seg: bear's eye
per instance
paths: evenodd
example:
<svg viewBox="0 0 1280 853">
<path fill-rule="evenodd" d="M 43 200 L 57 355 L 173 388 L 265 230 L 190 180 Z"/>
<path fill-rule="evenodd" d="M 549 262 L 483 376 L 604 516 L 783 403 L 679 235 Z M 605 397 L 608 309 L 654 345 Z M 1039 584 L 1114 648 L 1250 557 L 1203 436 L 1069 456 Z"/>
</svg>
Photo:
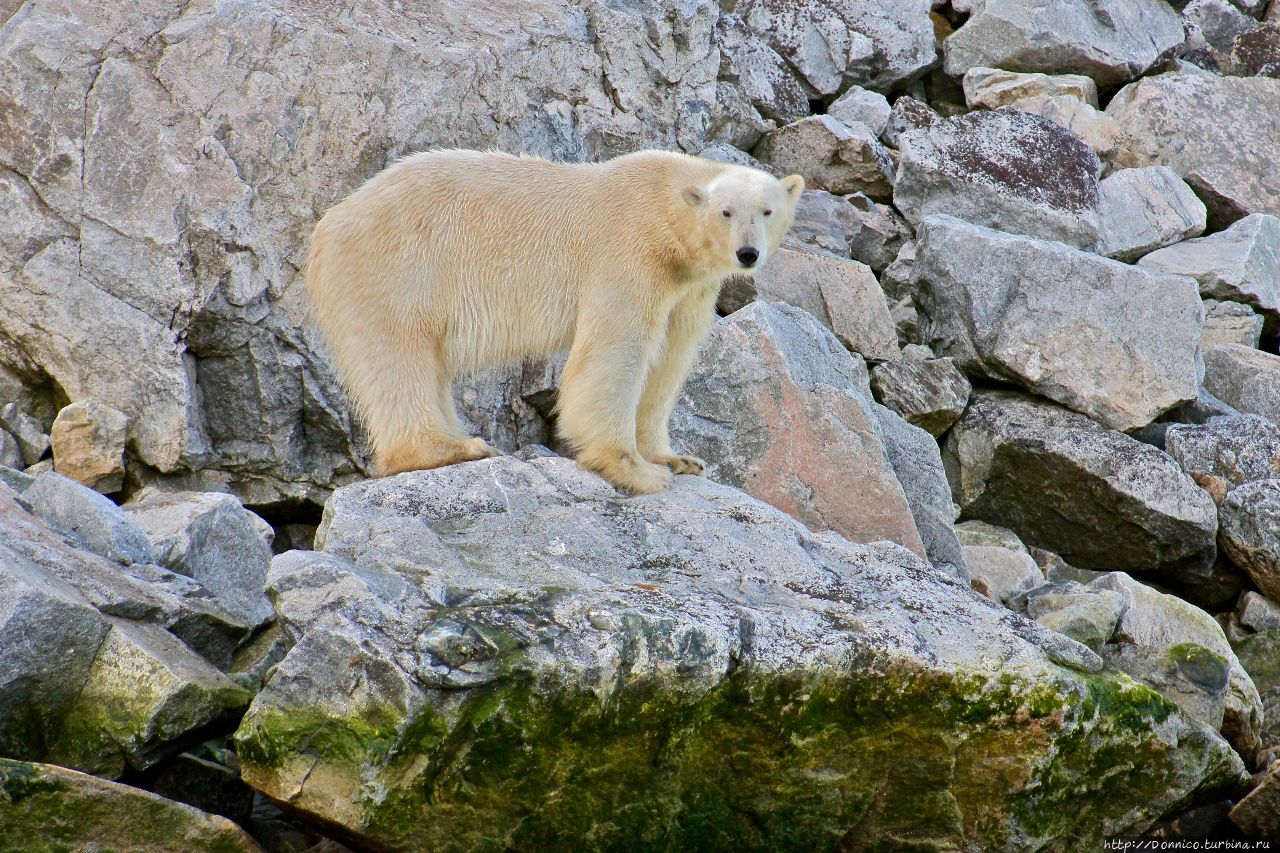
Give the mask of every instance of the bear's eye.
<svg viewBox="0 0 1280 853">
<path fill-rule="evenodd" d="M 772 210 L 770 209 L 766 209 L 763 211 L 763 215 L 767 217 L 772 215 Z"/>
<path fill-rule="evenodd" d="M 726 218 L 732 217 L 731 216 L 731 211 L 726 209 L 722 211 L 722 215 Z"/>
</svg>

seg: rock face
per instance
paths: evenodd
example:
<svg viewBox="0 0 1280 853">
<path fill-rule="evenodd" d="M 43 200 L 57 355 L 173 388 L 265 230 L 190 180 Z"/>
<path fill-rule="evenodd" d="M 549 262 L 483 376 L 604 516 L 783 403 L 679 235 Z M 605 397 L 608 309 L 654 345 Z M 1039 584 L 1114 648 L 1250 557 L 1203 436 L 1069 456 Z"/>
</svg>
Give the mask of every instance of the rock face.
<svg viewBox="0 0 1280 853">
<path fill-rule="evenodd" d="M 275 558 L 271 593 L 296 644 L 257 698 L 236 735 L 246 780 L 298 809 L 339 821 L 368 842 L 410 850 L 477 844 L 496 836 L 515 846 L 611 845 L 639 838 L 652 845 L 835 845 L 852 830 L 870 844 L 908 837 L 939 846 L 1017 847 L 1056 840 L 1075 846 L 1146 825 L 1173 803 L 1241 778 L 1241 763 L 1214 734 L 1126 676 L 1091 670 L 1098 662 L 1085 648 L 1004 612 L 893 546 L 854 546 L 831 535 L 814 535 L 770 508 L 700 478 L 681 478 L 665 497 L 620 500 L 612 488 L 564 459 L 508 457 L 368 482 L 337 491 L 327 506 L 320 553 L 294 552 Z M 1049 756 L 1083 766 L 1111 766 L 1119 751 L 1142 792 L 1085 773 L 1064 786 L 1050 770 Z M 594 819 L 602 807 L 615 817 L 607 826 Z"/>
<path fill-rule="evenodd" d="M 1280 357 L 1237 344 L 1223 344 L 1212 348 L 1205 353 L 1205 388 L 1224 402 L 1242 412 L 1257 414 L 1280 425 Z"/>
<path fill-rule="evenodd" d="M 913 267 L 923 339 L 939 354 L 953 357 L 962 370 L 1014 382 L 1090 416 L 1112 429 L 1130 429 L 1150 423 L 1157 415 L 1196 396 L 1203 370 L 1199 349 L 1202 307 L 1194 285 L 1188 278 L 1154 274 L 1058 244 L 1011 235 L 940 216 L 923 221 Z"/>
<path fill-rule="evenodd" d="M 246 832 L 229 820 L 147 792 L 60 767 L 0 759 L 0 836 L 13 841 L 26 838 L 27 843 L 39 842 L 51 849 L 99 849 L 148 851 L 181 850 L 238 851 L 257 853 L 262 849 Z"/>
<path fill-rule="evenodd" d="M 759 160 L 784 172 L 797 172 L 803 174 L 807 180 L 835 194 L 862 192 L 876 199 L 887 199 L 893 195 L 893 161 L 874 133 L 862 124 L 846 125 L 829 115 L 807 117 L 767 133 L 753 152 Z"/>
<path fill-rule="evenodd" d="M 1194 573 L 1205 572 L 1214 560 L 1218 513 L 1212 500 L 1165 453 L 1121 434 L 1105 430 L 1088 418 L 1012 392 L 975 391 L 965 413 L 949 433 L 942 451 L 953 493 L 964 515 L 1013 529 L 1028 544 L 1050 550 L 1074 566 L 1144 572 L 1157 570 Z"/>
<path fill-rule="evenodd" d="M 935 213 L 950 215 L 978 225 L 1063 242 L 1085 249 L 1093 249 L 1099 238 L 1097 213 L 1099 160 L 1089 147 L 1053 122 L 1025 113 L 1006 109 L 971 113 L 903 134 L 898 141 L 901 154 L 894 191 L 894 204 L 914 227 Z"/>
<path fill-rule="evenodd" d="M 1239 486 L 1228 493 L 1220 509 L 1221 527 L 1219 541 L 1226 556 L 1246 573 L 1263 594 L 1273 599 L 1280 599 L 1280 478 L 1253 481 Z"/>
<path fill-rule="evenodd" d="M 1118 167 L 1168 166 L 1189 183 L 1208 208 L 1209 229 L 1218 231 L 1253 212 L 1280 216 L 1280 176 L 1274 168 L 1274 152 L 1280 145 L 1280 130 L 1271 119 L 1280 109 L 1280 80 L 1255 77 L 1243 78 L 1196 74 L 1167 74 L 1138 81 L 1117 93 L 1105 111 L 1118 121 L 1127 134 L 1126 142 L 1111 160 Z"/>
<path fill-rule="evenodd" d="M 924 556 L 924 548 L 902 488 L 885 453 L 869 394 L 866 367 L 811 317 L 785 305 L 756 302 L 719 322 L 709 336 L 677 406 L 670 429 L 674 448 L 706 460 L 709 479 L 739 488 L 815 528 L 835 531 L 857 542 L 891 539 Z"/>
<path fill-rule="evenodd" d="M 1165 433 L 1165 451 L 1202 485 L 1209 479 L 1220 481 L 1223 494 L 1239 485 L 1256 480 L 1280 478 L 1280 427 L 1259 415 L 1214 416 L 1202 424 L 1170 424 Z"/>
<path fill-rule="evenodd" d="M 1202 234 L 1206 226 L 1206 208 L 1186 183 L 1167 167 L 1149 167 L 1142 169 L 1126 169 L 1115 173 L 1099 183 L 1102 238 L 1099 251 L 1106 256 L 1131 263 L 1156 250 Z M 1144 264 L 1154 269 L 1175 274 L 1190 275 L 1188 271 L 1155 264 Z"/>
<path fill-rule="evenodd" d="M 102 493 L 114 493 L 123 486 L 124 465 L 123 457 L 127 436 L 128 419 L 118 411 L 90 400 L 84 400 L 67 406 L 59 412 L 53 423 L 51 434 L 55 470 L 73 480 Z"/>
<path fill-rule="evenodd" d="M 1096 83 L 1090 78 L 1082 75 L 1066 75 L 1024 74 L 994 68 L 972 67 L 964 73 L 962 82 L 967 105 L 972 108 L 996 109 L 1005 106 L 1009 106 L 1024 98 L 1066 96 L 1074 98 L 1094 108 L 1099 106 Z"/>
<path fill-rule="evenodd" d="M 1163 52 L 1183 42 L 1183 29 L 1177 13 L 1162 0 L 1129 0 L 1122 2 L 1087 0 L 1055 0 L 1045 3 L 1029 4 L 1015 0 L 987 0 L 977 5 L 969 20 L 944 42 L 946 73 L 959 76 L 974 67 L 984 66 L 1014 71 L 1083 74 L 1105 87 L 1124 82 L 1146 71 Z"/>
<path fill-rule="evenodd" d="M 1204 300 L 1205 308 L 1205 322 L 1201 339 L 1201 348 L 1205 353 L 1212 347 L 1222 344 L 1237 344 L 1251 348 L 1257 348 L 1260 342 L 1263 328 L 1263 317 L 1245 305 L 1228 301 Z"/>
<path fill-rule="evenodd" d="M 921 360 L 901 360 L 883 363 L 872 370 L 871 379 L 872 388 L 878 400 L 911 423 L 926 430 L 935 437 L 942 435 L 960 415 L 967 403 L 971 387 L 968 381 L 949 358 Z"/>
</svg>

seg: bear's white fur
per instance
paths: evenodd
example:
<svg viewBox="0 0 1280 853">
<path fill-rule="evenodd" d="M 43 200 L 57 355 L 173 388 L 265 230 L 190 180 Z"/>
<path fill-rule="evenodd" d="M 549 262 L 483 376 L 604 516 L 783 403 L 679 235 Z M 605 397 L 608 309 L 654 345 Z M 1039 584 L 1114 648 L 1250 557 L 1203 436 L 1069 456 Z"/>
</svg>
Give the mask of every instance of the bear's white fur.
<svg viewBox="0 0 1280 853">
<path fill-rule="evenodd" d="M 369 432 L 379 475 L 429 468 L 495 454 L 483 440 L 464 435 L 453 405 L 451 382 L 458 373 L 530 355 L 570 350 L 558 402 L 558 428 L 584 465 L 628 492 L 649 493 L 670 485 L 671 473 L 701 473 L 701 462 L 672 452 L 667 425 L 700 341 L 712 321 L 719 285 L 728 274 L 752 272 L 775 251 L 791 223 L 805 181 L 795 174 L 781 181 L 759 170 L 668 152 L 642 151 L 599 164 L 559 164 L 533 157 L 444 149 L 410 156 L 377 175 L 326 214 L 316 228 L 304 271 L 321 330 L 351 397 Z M 749 270 L 737 252 L 754 248 L 760 257 Z"/>
</svg>

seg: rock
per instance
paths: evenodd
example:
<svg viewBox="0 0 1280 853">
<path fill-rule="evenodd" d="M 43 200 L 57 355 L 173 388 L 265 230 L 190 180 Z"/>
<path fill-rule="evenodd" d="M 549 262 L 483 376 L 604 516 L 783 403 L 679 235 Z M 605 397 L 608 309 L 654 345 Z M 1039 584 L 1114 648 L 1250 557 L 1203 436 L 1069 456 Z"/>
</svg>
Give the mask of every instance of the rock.
<svg viewBox="0 0 1280 853">
<path fill-rule="evenodd" d="M 802 173 L 809 182 L 836 194 L 863 192 L 876 199 L 888 199 L 893 195 L 893 159 L 868 128 L 861 125 L 847 126 L 829 115 L 818 115 L 801 119 L 767 133 L 752 152 L 759 160 L 782 171 Z"/>
<path fill-rule="evenodd" d="M 1167 167 L 1157 166 L 1140 169 L 1127 169 L 1116 172 L 1099 183 L 1099 208 L 1102 236 L 1100 253 L 1112 258 L 1131 263 L 1153 251 L 1203 233 L 1206 225 L 1206 208 L 1187 184 Z M 1191 273 L 1154 264 L 1149 266 L 1160 271 L 1186 275 Z"/>
<path fill-rule="evenodd" d="M 1005 109 L 975 112 L 938 122 L 927 128 L 906 133 L 899 138 L 901 156 L 894 191 L 894 204 L 914 228 L 930 215 L 947 214 L 975 224 L 1092 249 L 1099 239 L 1097 176 L 1101 167 L 1096 155 L 1083 143 L 1052 122 L 1030 114 Z"/>
<path fill-rule="evenodd" d="M 1280 425 L 1280 356 L 1236 344 L 1223 344 L 1210 348 L 1204 355 L 1205 369 L 1204 386 L 1209 392 L 1240 412 L 1257 414 Z"/>
<path fill-rule="evenodd" d="M 885 91 L 912 80 L 936 62 L 935 36 L 930 16 L 930 0 L 906 0 L 891 4 L 862 0 L 733 0 L 725 5 L 741 16 L 748 26 L 762 37 L 798 72 L 807 88 L 821 95 L 834 95 L 852 84 Z"/>
<path fill-rule="evenodd" d="M 180 850 L 240 851 L 256 853 L 262 849 L 244 830 L 229 820 L 138 789 L 60 767 L 0 759 L 0 835 L 10 839 L 25 839 L 47 845 L 47 849 L 100 849 L 147 851 Z"/>
<path fill-rule="evenodd" d="M 1036 563 L 1029 554 L 1000 547 L 981 545 L 963 545 L 963 551 L 965 560 L 974 579 L 983 583 L 994 600 L 1006 605 L 1016 596 L 1043 584 L 1044 577 Z"/>
<path fill-rule="evenodd" d="M 1269 166 L 1280 143 L 1280 130 L 1271 119 L 1280 109 L 1280 81 L 1264 78 L 1239 78 L 1197 74 L 1167 74 L 1138 81 L 1116 93 L 1105 111 L 1125 129 L 1126 141 L 1112 159 L 1112 165 L 1119 168 L 1165 165 L 1174 170 L 1193 188 L 1207 207 L 1210 231 L 1220 231 L 1243 217 L 1260 212 L 1280 217 L 1280 179 Z"/>
<path fill-rule="evenodd" d="M 1124 430 L 1146 425 L 1163 412 L 1196 396 L 1203 368 L 1198 347 L 1203 309 L 1192 280 L 1152 273 L 1062 245 L 994 231 L 942 216 L 926 219 L 918 230 L 917 255 L 913 265 L 923 338 L 942 356 L 951 356 L 964 372 L 1014 382 L 1094 418 L 1111 429 Z"/>
<path fill-rule="evenodd" d="M 821 252 L 799 251 L 780 248 L 753 277 L 733 277 L 723 287 L 717 304 L 721 311 L 729 315 L 754 301 L 782 301 L 804 310 L 824 323 L 848 349 L 873 359 L 890 359 L 898 356 L 897 338 L 884 296 L 870 268 L 859 262 L 842 259 Z"/>
<path fill-rule="evenodd" d="M 1182 43 L 1184 35 L 1179 15 L 1161 0 L 1134 0 L 1122 3 L 1100 3 L 1089 0 L 1063 0 L 1031 5 L 1015 0 L 989 0 L 977 6 L 966 22 L 944 42 L 945 71 L 956 77 L 975 67 L 1001 68 L 1008 71 L 1081 74 L 1090 77 L 1100 86 L 1113 86 L 1139 76 L 1156 63 L 1162 53 Z"/>
<path fill-rule="evenodd" d="M 20 448 L 16 439 L 6 430 L 0 429 L 0 466 L 11 469 L 20 469 L 25 467 Z"/>
<path fill-rule="evenodd" d="M 1280 835 L 1280 761 L 1271 766 L 1256 787 L 1233 807 L 1229 815 L 1230 821 L 1244 833 L 1247 838 L 1274 839 Z"/>
<path fill-rule="evenodd" d="M 726 14 L 720 16 L 716 24 L 716 39 L 721 52 L 721 78 L 740 86 L 744 94 L 762 115 L 783 124 L 805 117 L 811 112 L 805 90 L 782 58 L 762 39 L 750 30 L 738 15 Z"/>
<path fill-rule="evenodd" d="M 1125 597 L 1113 590 L 1086 586 L 1074 581 L 1062 581 L 1044 585 L 1029 592 L 1026 598 L 1026 613 L 1043 627 L 1061 633 L 1100 653 L 1112 636 L 1125 607 Z"/>
<path fill-rule="evenodd" d="M 1036 73 L 1029 74 L 1006 71 L 997 68 L 973 67 L 964 72 L 963 85 L 966 103 L 971 108 L 996 109 L 1026 98 L 1064 96 L 1072 97 L 1096 109 L 1099 105 L 1097 87 L 1093 80 L 1087 76 L 1071 74 L 1051 75 Z"/>
<path fill-rule="evenodd" d="M 1254 682 L 1263 702 L 1264 718 L 1262 737 L 1264 749 L 1274 754 L 1276 748 L 1280 743 L 1280 630 L 1270 629 L 1256 633 L 1249 634 L 1233 642 L 1233 648 L 1242 666 Z"/>
<path fill-rule="evenodd" d="M 948 435 L 942 451 L 953 493 L 965 518 L 980 519 L 1015 530 L 1025 543 L 1052 551 L 1075 567 L 1128 570 L 1203 573 L 1213 563 L 1218 511 L 1209 496 L 1164 453 L 1122 434 L 1109 431 L 1085 417 L 1019 394 L 1003 391 L 975 391 L 965 412 Z"/>
<path fill-rule="evenodd" d="M 153 555 L 147 538 L 112 501 L 58 473 L 48 472 L 38 476 L 23 494 L 36 513 L 48 522 L 74 536 L 80 546 L 108 559 L 126 563 L 152 563 Z"/>
<path fill-rule="evenodd" d="M 916 286 L 914 266 L 918 249 L 918 243 L 913 239 L 905 242 L 894 261 L 881 274 L 880 281 L 887 298 L 893 303 L 909 297 L 914 297 Z"/>
<path fill-rule="evenodd" d="M 199 582 L 231 613 L 246 624 L 256 626 L 270 619 L 274 613 L 264 594 L 266 574 L 272 557 L 271 540 L 274 534 L 265 521 L 242 507 L 235 497 L 229 494 L 180 492 L 154 495 L 122 506 L 127 518 L 146 535 L 158 562 Z"/>
<path fill-rule="evenodd" d="M 863 194 L 854 194 L 846 197 L 854 211 L 852 215 L 856 225 L 849 238 L 849 252 L 852 258 L 868 265 L 876 272 L 881 272 L 895 260 L 903 245 L 913 237 L 912 230 L 891 205 L 878 203 Z"/>
<path fill-rule="evenodd" d="M 1265 596 L 1274 599 L 1280 598 L 1280 478 L 1250 481 L 1231 490 L 1219 510 L 1220 520 L 1219 542 L 1225 556 L 1242 569 Z"/>
<path fill-rule="evenodd" d="M 15 439 L 21 453 L 23 467 L 36 464 L 50 448 L 50 439 L 40 422 L 19 408 L 16 403 L 8 403 L 0 406 L 0 429 L 9 433 Z"/>
<path fill-rule="evenodd" d="M 1073 96 L 1061 95 L 1057 96 L 1038 96 L 1021 99 L 1009 105 L 1010 109 L 1037 115 L 1059 125 L 1086 144 L 1103 160 L 1108 160 L 1121 144 L 1124 138 L 1124 131 L 1116 121 L 1105 113 Z"/>
<path fill-rule="evenodd" d="M 1138 265 L 1165 272 L 1188 276 L 1198 280 L 1202 297 L 1220 300 L 1228 300 L 1249 305 L 1270 317 L 1273 324 L 1280 315 L 1280 219 L 1270 215 L 1254 214 L 1238 221 L 1226 230 L 1209 236 L 1172 245 L 1144 256 Z"/>
<path fill-rule="evenodd" d="M 1255 632 L 1262 632 L 1280 628 L 1280 606 L 1255 592 L 1247 591 L 1241 596 L 1236 612 L 1240 624 Z"/>
<path fill-rule="evenodd" d="M 933 566 L 963 583 L 968 583 L 971 578 L 954 526 L 955 510 L 937 443 L 927 432 L 912 425 L 885 406 L 873 406 L 885 453 L 902 487 L 925 550 L 925 555 Z"/>
<path fill-rule="evenodd" d="M 890 103 L 882 94 L 865 89 L 859 86 L 852 86 L 826 108 L 826 113 L 849 127 L 860 124 L 869 129 L 875 137 L 880 137 L 887 127 L 891 111 Z"/>
<path fill-rule="evenodd" d="M 1102 649 L 1102 656 L 1113 665 L 1156 690 L 1194 718 L 1220 729 L 1239 754 L 1251 761 L 1261 744 L 1260 733 L 1263 722 L 1263 709 L 1259 694 L 1216 622 L 1209 614 L 1174 596 L 1157 591 L 1122 572 L 1114 572 L 1089 584 L 1091 588 L 1112 590 L 1124 598 L 1124 608 L 1110 642 Z"/>
<path fill-rule="evenodd" d="M 1208 481 L 1218 481 L 1223 494 L 1244 483 L 1263 479 L 1280 478 L 1280 427 L 1257 415 L 1238 414 L 1211 418 L 1202 424 L 1169 424 L 1165 434 L 1165 451 L 1188 473 L 1204 484 Z"/>
<path fill-rule="evenodd" d="M 51 440 L 56 471 L 79 483 L 104 494 L 119 491 L 123 485 L 124 465 L 123 456 L 127 437 L 128 419 L 120 412 L 91 400 L 82 400 L 63 408 L 53 422 Z"/>
<path fill-rule="evenodd" d="M 1253 28 L 1239 35 L 1231 46 L 1231 73 L 1244 77 L 1259 77 L 1280 78 L 1280 21 L 1274 21 Z"/>
<path fill-rule="evenodd" d="M 886 362 L 873 368 L 871 382 L 877 400 L 897 413 L 911 423 L 926 430 L 935 437 L 941 436 L 962 413 L 967 403 L 971 387 L 968 381 L 949 358 L 918 361 L 904 360 Z"/>
<path fill-rule="evenodd" d="M 1203 38 L 1212 47 L 1220 51 L 1229 51 L 1237 36 L 1258 25 L 1257 21 L 1249 16 L 1228 0 L 1191 0 L 1182 10 L 1183 17 Z"/>
<path fill-rule="evenodd" d="M 802 195 L 793 227 L 783 245 L 788 248 L 800 243 L 843 257 L 851 257 L 879 272 L 893 262 L 904 243 L 912 238 L 912 232 L 900 215 L 889 205 L 877 203 L 861 193 L 842 197 L 820 190 L 806 190 Z"/>
<path fill-rule="evenodd" d="M 871 846 L 907 838 L 941 847 L 1022 847 L 1032 843 L 1098 845 L 1103 834 L 1138 832 L 1176 804 L 1242 779 L 1241 763 L 1213 734 L 1125 676 L 1097 670 L 1087 649 L 1008 614 L 893 546 L 861 546 L 810 532 L 774 510 L 704 478 L 681 477 L 666 494 L 619 501 L 616 492 L 566 459 L 505 457 L 364 483 L 337 491 L 327 506 L 320 553 L 292 552 L 272 562 L 271 595 L 297 643 L 255 700 L 236 737 L 246 781 L 296 809 L 340 823 L 364 843 L 413 850 L 482 844 L 496 836 L 517 847 L 611 846 L 642 836 L 649 845 L 681 847 L 712 835 L 718 845 L 833 845 L 853 830 Z M 1143 783 L 1140 792 L 1087 773 L 1063 778 L 1049 760 L 1066 749 L 1084 766 L 1113 766 L 1117 753 Z"/>
<path fill-rule="evenodd" d="M 705 460 L 709 479 L 741 489 L 817 529 L 830 529 L 854 541 L 892 540 L 924 556 L 924 547 L 905 496 L 886 453 L 870 398 L 866 369 L 861 359 L 848 353 L 830 333 L 806 313 L 785 305 L 757 302 L 717 322 L 701 349 L 701 354 L 683 390 L 671 424 L 672 447 Z"/>
<path fill-rule="evenodd" d="M 1205 322 L 1201 338 L 1201 348 L 1203 352 L 1221 344 L 1237 344 L 1251 348 L 1257 348 L 1260 343 L 1264 322 L 1264 318 L 1246 305 L 1228 301 L 1204 300 L 1205 308 Z"/>
<path fill-rule="evenodd" d="M 898 148 L 902 134 L 931 126 L 943 118 L 925 103 L 903 94 L 894 101 L 889 120 L 883 133 L 883 138 L 886 144 L 894 148 Z"/>
<path fill-rule="evenodd" d="M 979 520 L 968 520 L 956 525 L 956 534 L 962 544 L 966 546 L 1000 548 L 1026 554 L 1031 553 L 1013 530 Z"/>
</svg>

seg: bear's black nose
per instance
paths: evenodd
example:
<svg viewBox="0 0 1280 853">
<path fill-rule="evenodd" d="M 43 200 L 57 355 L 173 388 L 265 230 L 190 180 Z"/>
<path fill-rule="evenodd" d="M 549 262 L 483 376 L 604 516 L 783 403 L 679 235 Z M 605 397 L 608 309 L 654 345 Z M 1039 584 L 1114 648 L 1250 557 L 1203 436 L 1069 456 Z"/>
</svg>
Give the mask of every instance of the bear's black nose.
<svg viewBox="0 0 1280 853">
<path fill-rule="evenodd" d="M 755 264 L 759 257 L 759 252 L 753 247 L 747 246 L 739 249 L 736 254 L 737 258 L 742 265 L 749 268 Z"/>
</svg>

